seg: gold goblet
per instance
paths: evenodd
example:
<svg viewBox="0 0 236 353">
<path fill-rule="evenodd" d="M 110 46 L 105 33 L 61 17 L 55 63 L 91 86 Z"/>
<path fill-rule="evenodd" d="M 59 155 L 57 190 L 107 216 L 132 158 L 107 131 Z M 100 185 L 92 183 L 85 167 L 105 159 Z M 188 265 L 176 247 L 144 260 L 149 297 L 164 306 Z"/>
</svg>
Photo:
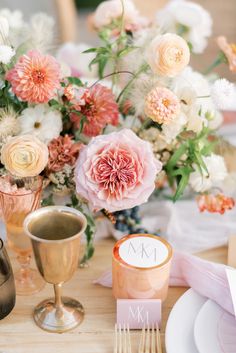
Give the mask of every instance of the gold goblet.
<svg viewBox="0 0 236 353">
<path fill-rule="evenodd" d="M 85 216 L 80 212 L 72 208 L 61 206 L 49 206 L 37 210 L 28 215 L 24 222 L 24 228 L 26 233 L 31 239 L 33 250 L 38 268 L 45 281 L 54 285 L 55 299 L 44 300 L 34 309 L 34 320 L 39 327 L 47 331 L 61 333 L 70 330 L 77 326 L 82 322 L 84 315 L 84 310 L 81 304 L 77 300 L 61 296 L 61 290 L 62 284 L 70 279 L 78 267 L 81 235 L 84 233 L 87 223 Z"/>
</svg>

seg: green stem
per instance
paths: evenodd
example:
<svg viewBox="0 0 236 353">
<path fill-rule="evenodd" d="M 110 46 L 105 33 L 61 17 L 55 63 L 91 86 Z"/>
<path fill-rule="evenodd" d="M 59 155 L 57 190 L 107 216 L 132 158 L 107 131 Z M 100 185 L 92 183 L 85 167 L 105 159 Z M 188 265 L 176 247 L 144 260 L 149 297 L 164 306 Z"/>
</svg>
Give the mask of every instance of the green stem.
<svg viewBox="0 0 236 353">
<path fill-rule="evenodd" d="M 120 74 L 129 74 L 134 76 L 134 75 L 131 71 L 123 70 L 124 71 L 119 71 L 108 74 L 99 79 L 92 84 L 89 88 L 92 88 L 93 87 L 98 83 L 104 79 L 106 79 L 106 78 Z"/>
<path fill-rule="evenodd" d="M 124 29 L 124 17 L 125 11 L 124 4 L 124 0 L 121 0 L 122 10 L 121 20 L 120 33 L 122 33 Z"/>
<path fill-rule="evenodd" d="M 142 65 L 140 69 L 135 73 L 137 74 L 133 74 L 133 78 L 127 83 L 120 93 L 117 99 L 117 103 L 119 102 L 122 96 L 131 85 L 134 81 L 141 73 L 145 71 L 148 66 L 149 65 L 145 64 L 143 65 Z"/>
<path fill-rule="evenodd" d="M 219 65 L 224 62 L 227 62 L 227 60 L 223 52 L 220 52 L 217 57 L 215 61 L 208 67 L 204 73 L 206 75 L 208 75 L 213 69 Z"/>
<path fill-rule="evenodd" d="M 119 37 L 117 41 L 117 51 L 114 60 L 114 71 L 116 74 L 118 65 L 119 62 L 119 59 L 117 53 L 118 53 L 120 49 L 120 45 L 122 41 L 122 38 L 124 30 L 124 15 L 125 11 L 124 6 L 124 2 L 125 1 L 121 0 L 122 12 L 121 16 L 120 31 Z M 117 77 L 115 74 L 112 78 L 112 89 L 113 91 L 114 87 L 117 83 Z"/>
</svg>

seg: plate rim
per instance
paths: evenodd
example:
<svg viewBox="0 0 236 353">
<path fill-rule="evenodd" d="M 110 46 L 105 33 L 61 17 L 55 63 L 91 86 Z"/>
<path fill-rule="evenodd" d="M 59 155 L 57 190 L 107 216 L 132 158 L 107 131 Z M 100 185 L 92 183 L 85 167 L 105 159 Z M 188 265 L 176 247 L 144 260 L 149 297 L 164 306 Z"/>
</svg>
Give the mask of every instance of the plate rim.
<svg viewBox="0 0 236 353">
<path fill-rule="evenodd" d="M 168 341 L 168 338 L 171 334 L 170 330 L 171 330 L 172 321 L 175 315 L 176 315 L 176 311 L 179 306 L 184 301 L 188 298 L 192 296 L 197 297 L 201 300 L 203 301 L 200 307 L 201 310 L 201 308 L 207 300 L 208 299 L 204 297 L 191 288 L 190 288 L 180 296 L 174 305 L 169 315 L 166 326 L 165 335 L 165 344 L 167 353 L 172 353 L 172 350 L 170 350 L 170 338 Z M 178 353 L 177 350 L 178 346 L 173 352 Z M 194 319 L 193 323 L 192 330 L 194 329 L 194 323 L 195 319 Z M 196 318 L 198 314 L 199 310 L 198 310 L 195 316 L 195 318 Z M 195 341 L 194 343 L 194 335 L 193 338 L 193 342 L 196 347 Z M 189 352 L 185 352 L 181 351 L 181 353 L 191 353 Z M 197 351 L 197 346 L 196 348 L 196 353 Z"/>
</svg>

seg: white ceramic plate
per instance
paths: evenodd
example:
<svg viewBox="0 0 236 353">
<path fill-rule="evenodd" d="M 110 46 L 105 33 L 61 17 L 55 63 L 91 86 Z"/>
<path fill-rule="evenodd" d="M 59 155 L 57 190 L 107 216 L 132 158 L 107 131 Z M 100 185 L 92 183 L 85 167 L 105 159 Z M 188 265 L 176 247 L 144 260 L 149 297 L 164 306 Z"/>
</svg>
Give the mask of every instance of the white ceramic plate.
<svg viewBox="0 0 236 353">
<path fill-rule="evenodd" d="M 199 353 L 196 347 L 194 339 L 194 323 L 197 316 L 201 308 L 207 299 L 199 295 L 194 290 L 190 289 L 180 298 L 174 306 L 172 310 L 168 319 L 166 330 L 165 340 L 167 353 Z M 208 353 L 206 350 L 204 353 Z"/>
<path fill-rule="evenodd" d="M 214 301 L 208 300 L 202 307 L 195 321 L 194 330 L 194 336 L 196 345 L 199 353 L 236 353 L 236 321 L 234 317 L 225 311 L 218 305 Z"/>
</svg>

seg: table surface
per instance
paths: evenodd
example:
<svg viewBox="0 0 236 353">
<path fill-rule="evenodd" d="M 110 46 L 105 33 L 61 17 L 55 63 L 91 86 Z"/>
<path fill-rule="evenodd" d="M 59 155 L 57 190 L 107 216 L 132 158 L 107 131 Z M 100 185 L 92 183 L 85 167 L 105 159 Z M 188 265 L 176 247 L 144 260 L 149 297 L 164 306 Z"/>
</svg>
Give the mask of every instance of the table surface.
<svg viewBox="0 0 236 353">
<path fill-rule="evenodd" d="M 49 284 L 39 293 L 32 296 L 18 296 L 15 307 L 10 315 L 0 322 L 0 353 L 47 353 L 51 352 L 62 353 L 113 353 L 113 337 L 115 318 L 115 301 L 112 296 L 111 289 L 92 284 L 94 279 L 97 279 L 107 268 L 111 267 L 111 251 L 114 241 L 110 239 L 101 241 L 96 244 L 96 252 L 88 268 L 79 269 L 72 279 L 64 285 L 63 294 L 79 299 L 84 306 L 86 314 L 84 322 L 77 328 L 67 333 L 61 334 L 56 334 L 48 333 L 38 328 L 33 321 L 32 314 L 33 308 L 41 301 L 49 297 L 53 296 L 53 288 Z M 186 290 L 186 288 L 170 288 L 168 297 L 163 307 L 163 315 L 161 336 L 164 348 L 164 336 L 166 324 L 170 311 L 177 300 Z M 203 258 L 222 263 L 226 263 L 227 253 L 227 247 L 222 247 L 198 254 Z M 133 353 L 137 353 L 137 345 L 140 331 L 132 331 Z M 13 259 L 13 269 L 15 265 L 15 261 Z"/>
</svg>

